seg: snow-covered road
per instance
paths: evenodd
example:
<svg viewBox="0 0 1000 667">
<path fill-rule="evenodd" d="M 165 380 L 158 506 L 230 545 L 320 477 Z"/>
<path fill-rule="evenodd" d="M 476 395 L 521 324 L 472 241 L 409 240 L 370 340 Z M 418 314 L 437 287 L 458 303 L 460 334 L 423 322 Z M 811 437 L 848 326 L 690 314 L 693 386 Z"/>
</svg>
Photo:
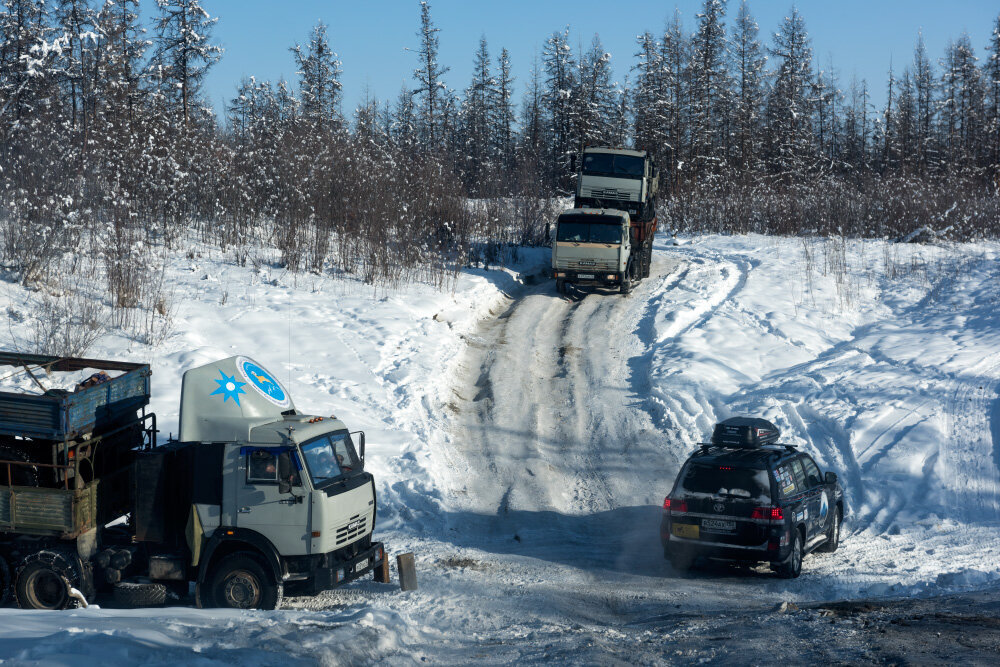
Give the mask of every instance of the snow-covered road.
<svg viewBox="0 0 1000 667">
<path fill-rule="evenodd" d="M 379 534 L 394 552 L 416 552 L 421 590 L 403 595 L 394 587 L 364 581 L 313 599 L 291 599 L 288 612 L 235 614 L 179 609 L 140 612 L 84 610 L 47 615 L 0 609 L 0 659 L 60 664 L 64 653 L 94 650 L 94 655 L 176 663 L 181 655 L 208 663 L 413 662 L 649 662 L 696 659 L 675 656 L 674 640 L 692 635 L 680 615 L 754 614 L 784 601 L 807 602 L 878 596 L 904 597 L 1000 586 L 1000 248 L 996 244 L 930 247 L 859 241 L 703 236 L 678 246 L 658 239 L 652 274 L 627 297 L 608 292 L 560 297 L 544 274 L 545 251 L 523 253 L 520 273 L 469 271 L 446 293 L 417 283 L 376 297 L 343 281 L 257 276 L 209 255 L 197 262 L 178 259 L 172 273 L 183 301 L 178 334 L 157 350 L 109 339 L 94 355 L 152 360 L 161 429 L 175 429 L 177 376 L 191 366 L 240 350 L 285 375 L 298 407 L 326 415 L 331 405 L 348 423 L 369 433 L 369 467 L 379 480 Z M 848 503 L 844 540 L 838 553 L 807 557 L 801 579 L 778 580 L 767 570 L 712 569 L 679 576 L 662 559 L 658 535 L 659 507 L 681 462 L 717 420 L 736 414 L 765 416 L 842 480 Z M 211 281 L 238 296 L 220 303 Z"/>
</svg>

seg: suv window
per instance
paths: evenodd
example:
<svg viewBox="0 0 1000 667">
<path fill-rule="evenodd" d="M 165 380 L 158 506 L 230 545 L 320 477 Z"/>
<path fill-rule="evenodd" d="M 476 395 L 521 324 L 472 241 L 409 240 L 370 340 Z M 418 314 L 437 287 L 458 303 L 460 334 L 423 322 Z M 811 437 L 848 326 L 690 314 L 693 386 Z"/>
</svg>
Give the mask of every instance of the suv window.
<svg viewBox="0 0 1000 667">
<path fill-rule="evenodd" d="M 802 491 L 808 488 L 806 481 L 805 474 L 800 459 L 796 458 L 790 461 L 797 488 Z"/>
<path fill-rule="evenodd" d="M 809 487 L 815 487 L 822 484 L 822 480 L 819 469 L 813 460 L 807 455 L 803 455 L 802 460 L 807 483 Z"/>
<path fill-rule="evenodd" d="M 784 497 L 788 497 L 794 495 L 800 491 L 796 483 L 790 463 L 787 461 L 776 467 L 774 474 L 780 494 Z"/>
<path fill-rule="evenodd" d="M 703 494 L 720 495 L 738 498 L 752 499 L 756 502 L 770 503 L 770 485 L 767 470 L 713 465 L 701 463 L 690 463 L 679 479 L 679 490 L 686 494 Z"/>
</svg>

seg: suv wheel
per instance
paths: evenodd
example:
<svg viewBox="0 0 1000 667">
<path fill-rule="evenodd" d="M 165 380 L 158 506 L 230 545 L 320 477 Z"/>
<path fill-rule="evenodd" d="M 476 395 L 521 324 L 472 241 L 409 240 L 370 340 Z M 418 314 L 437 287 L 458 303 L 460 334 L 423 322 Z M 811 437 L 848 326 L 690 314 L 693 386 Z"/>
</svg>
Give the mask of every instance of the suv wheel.
<svg viewBox="0 0 1000 667">
<path fill-rule="evenodd" d="M 803 545 L 800 531 L 794 530 L 794 534 L 792 546 L 788 557 L 776 565 L 775 570 L 780 577 L 788 579 L 797 578 L 801 572 L 803 553 Z"/>
<path fill-rule="evenodd" d="M 839 536 L 841 524 L 841 514 L 839 509 L 835 509 L 832 518 L 831 526 L 827 534 L 827 539 L 816 551 L 827 553 L 832 553 L 836 551 L 839 545 Z"/>
</svg>

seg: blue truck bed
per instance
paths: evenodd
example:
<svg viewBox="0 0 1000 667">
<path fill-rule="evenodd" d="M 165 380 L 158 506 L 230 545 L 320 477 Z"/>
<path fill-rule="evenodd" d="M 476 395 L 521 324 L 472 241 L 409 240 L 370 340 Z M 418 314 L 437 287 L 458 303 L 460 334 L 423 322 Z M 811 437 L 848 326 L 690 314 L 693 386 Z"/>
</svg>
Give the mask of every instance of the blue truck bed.
<svg viewBox="0 0 1000 667">
<path fill-rule="evenodd" d="M 134 419 L 136 411 L 148 405 L 150 394 L 150 369 L 148 364 L 113 361 L 0 352 L 0 375 L 10 366 L 9 374 L 25 368 L 43 380 L 45 373 L 78 371 L 88 369 L 123 372 L 111 380 L 72 392 L 51 392 L 47 395 L 36 395 L 0 390 L 0 434 L 40 439 L 66 441 L 87 433 L 97 433 L 118 423 L 123 419 Z"/>
</svg>

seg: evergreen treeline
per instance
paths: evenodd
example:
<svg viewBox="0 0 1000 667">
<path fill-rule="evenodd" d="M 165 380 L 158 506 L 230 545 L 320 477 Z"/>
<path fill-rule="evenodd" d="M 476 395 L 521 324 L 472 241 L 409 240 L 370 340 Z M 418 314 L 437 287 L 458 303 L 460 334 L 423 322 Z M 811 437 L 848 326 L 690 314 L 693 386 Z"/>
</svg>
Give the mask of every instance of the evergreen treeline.
<svg viewBox="0 0 1000 667">
<path fill-rule="evenodd" d="M 151 32 L 143 29 L 136 0 L 3 0 L 0 24 L 0 259 L 11 275 L 25 282 L 44 281 L 55 268 L 90 258 L 107 273 L 111 307 L 124 314 L 158 292 L 148 269 L 152 247 L 171 247 L 191 230 L 246 263 L 263 241 L 276 244 L 290 270 L 342 270 L 379 283 L 400 281 L 415 271 L 443 272 L 469 262 L 495 261 L 501 246 L 537 242 L 552 213 L 551 197 L 572 192 L 571 155 L 587 144 L 631 145 L 654 152 L 669 181 L 660 201 L 666 226 L 677 229 L 888 236 L 929 224 L 967 238 L 1000 233 L 1000 16 L 980 57 L 966 34 L 951 42 L 941 58 L 933 61 L 918 35 L 912 62 L 888 72 L 886 105 L 874 109 L 866 80 L 841 81 L 835 69 L 815 62 L 803 17 L 795 8 L 766 41 L 744 1 L 728 21 L 726 0 L 706 0 L 690 31 L 676 14 L 662 32 L 639 36 L 627 86 L 612 81 L 611 58 L 596 35 L 588 47 L 574 48 L 568 29 L 551 33 L 526 82 L 514 80 L 508 51 L 493 55 L 484 37 L 473 55 L 473 78 L 461 92 L 448 86 L 448 70 L 438 59 L 439 34 L 427 3 L 420 3 L 413 81 L 392 100 L 366 99 L 348 114 L 342 109 L 341 67 L 322 23 L 291 49 L 297 69 L 294 82 L 243 80 L 221 119 L 208 107 L 201 89 L 206 71 L 221 56 L 203 0 L 159 0 Z"/>
</svg>

